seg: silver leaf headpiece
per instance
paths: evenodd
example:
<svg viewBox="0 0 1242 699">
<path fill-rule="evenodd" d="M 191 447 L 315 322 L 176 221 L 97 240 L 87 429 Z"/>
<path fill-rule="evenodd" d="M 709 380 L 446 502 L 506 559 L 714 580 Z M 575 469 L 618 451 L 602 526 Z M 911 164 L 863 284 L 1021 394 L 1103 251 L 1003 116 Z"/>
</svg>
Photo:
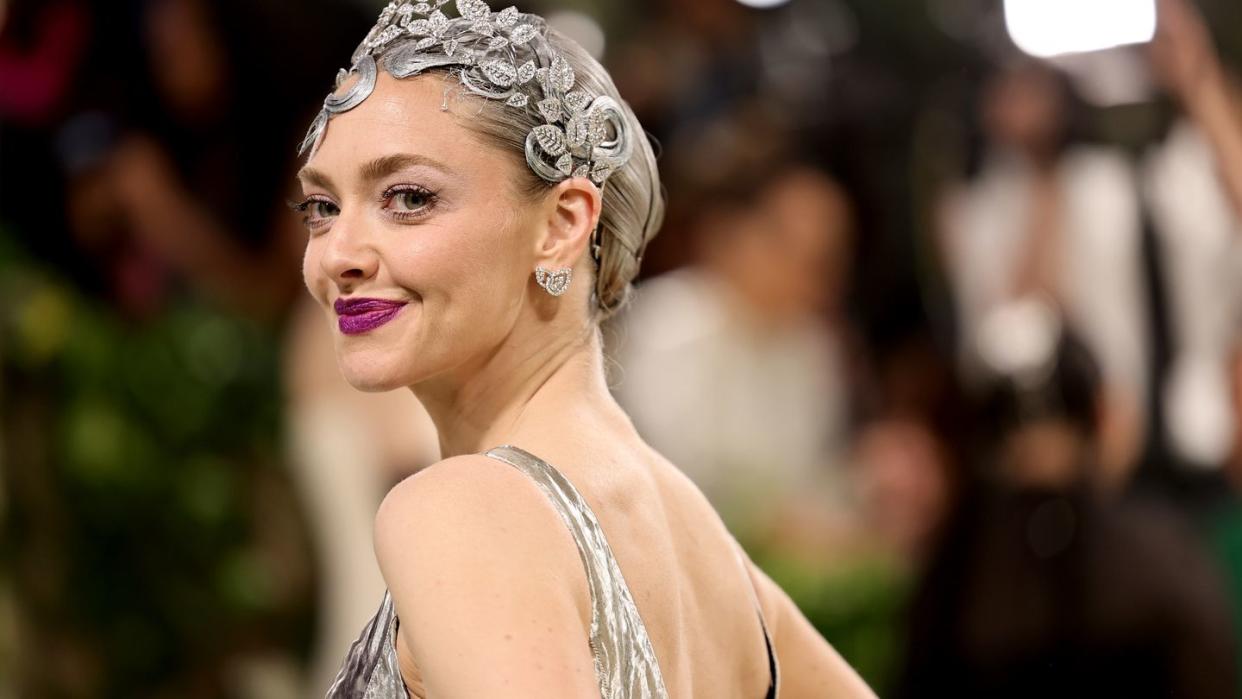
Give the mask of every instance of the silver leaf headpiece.
<svg viewBox="0 0 1242 699">
<path fill-rule="evenodd" d="M 570 63 L 548 42 L 546 22 L 540 17 L 519 12 L 513 6 L 494 13 L 483 0 L 455 0 L 459 17 L 450 18 L 441 10 L 451 0 L 396 0 L 383 9 L 376 24 L 352 55 L 352 67 L 337 74 L 337 89 L 354 73 L 359 77 L 344 93 L 328 95 L 299 150 L 300 154 L 317 149 L 330 118 L 362 103 L 373 92 L 379 68 L 400 79 L 434 68 L 452 67 L 467 90 L 484 98 L 503 101 L 510 108 L 529 110 L 545 123 L 533 128 L 525 140 L 525 157 L 531 169 L 547 182 L 558 182 L 569 177 L 588 177 L 600 186 L 609 175 L 628 160 L 632 151 L 632 137 L 621 107 L 608 95 L 591 95 L 576 85 L 576 77 Z"/>
</svg>

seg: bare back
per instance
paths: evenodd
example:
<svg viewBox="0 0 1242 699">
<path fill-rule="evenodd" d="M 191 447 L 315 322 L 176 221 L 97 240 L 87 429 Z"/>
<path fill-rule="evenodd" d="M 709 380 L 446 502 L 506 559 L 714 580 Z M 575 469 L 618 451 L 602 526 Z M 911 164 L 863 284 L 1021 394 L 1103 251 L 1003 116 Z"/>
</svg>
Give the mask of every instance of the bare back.
<svg viewBox="0 0 1242 699">
<path fill-rule="evenodd" d="M 667 460 L 644 445 L 615 458 L 595 453 L 594 462 L 584 469 L 571 459 L 558 469 L 578 488 L 598 518 L 644 622 L 671 697 L 733 697 L 757 699 L 764 697 L 770 683 L 768 657 L 756 594 L 735 541 L 697 487 Z"/>
<path fill-rule="evenodd" d="M 763 697 L 771 679 L 763 625 L 770 636 L 779 669 L 779 696 L 785 699 L 874 698 L 873 692 L 811 625 L 788 596 L 747 558 L 699 488 L 675 466 L 635 436 L 621 434 L 611 444 L 618 450 L 612 455 L 599 451 L 599 443 L 564 453 L 562 472 L 577 485 L 598 517 L 634 597 L 658 657 L 671 698 Z"/>
</svg>

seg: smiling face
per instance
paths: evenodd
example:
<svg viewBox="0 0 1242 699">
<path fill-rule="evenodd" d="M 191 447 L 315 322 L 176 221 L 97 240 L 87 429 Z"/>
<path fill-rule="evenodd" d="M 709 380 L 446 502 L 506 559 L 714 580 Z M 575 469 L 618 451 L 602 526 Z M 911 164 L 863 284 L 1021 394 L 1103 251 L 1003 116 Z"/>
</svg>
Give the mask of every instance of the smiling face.
<svg viewBox="0 0 1242 699">
<path fill-rule="evenodd" d="M 437 74 L 398 80 L 381 71 L 374 92 L 362 104 L 330 121 L 320 146 L 299 176 L 306 198 L 302 206 L 309 235 L 303 265 L 305 284 L 331 322 L 340 368 L 351 386 L 376 392 L 413 385 L 487 356 L 509 335 L 521 315 L 538 257 L 544 206 L 519 192 L 516 159 L 483 142 L 457 120 L 477 105 L 450 95 L 446 104 L 445 79 Z"/>
</svg>

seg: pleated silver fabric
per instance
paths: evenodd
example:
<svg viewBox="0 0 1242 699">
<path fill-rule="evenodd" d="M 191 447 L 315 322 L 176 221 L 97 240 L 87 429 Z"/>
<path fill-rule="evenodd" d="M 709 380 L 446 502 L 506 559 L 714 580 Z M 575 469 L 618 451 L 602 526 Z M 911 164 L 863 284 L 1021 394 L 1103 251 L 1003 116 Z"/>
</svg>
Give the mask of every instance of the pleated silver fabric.
<svg viewBox="0 0 1242 699">
<path fill-rule="evenodd" d="M 409 699 L 399 668 L 396 647 L 396 636 L 398 621 L 390 593 L 386 591 L 378 611 L 366 626 L 358 639 L 352 645 L 336 678 L 326 693 L 327 699 Z"/>
<path fill-rule="evenodd" d="M 597 519 L 577 489 L 558 471 L 546 462 L 519 448 L 507 445 L 489 450 L 486 455 L 514 466 L 530 477 L 548 498 L 573 536 L 586 572 L 592 600 L 592 617 L 589 640 L 602 699 L 667 699 L 667 693 L 650 640 L 632 597 Z M 401 677 L 396 654 L 397 619 L 390 594 L 386 592 L 379 610 L 350 649 L 340 672 L 327 694 L 327 699 L 409 699 Z"/>
<path fill-rule="evenodd" d="M 503 446 L 488 451 L 487 455 L 513 465 L 531 477 L 550 500 L 575 539 L 586 573 L 593 604 L 590 641 L 594 656 L 596 673 L 603 699 L 667 699 L 667 693 L 650 640 L 627 585 L 596 517 L 576 488 L 558 471 L 545 461 L 517 447 Z"/>
</svg>

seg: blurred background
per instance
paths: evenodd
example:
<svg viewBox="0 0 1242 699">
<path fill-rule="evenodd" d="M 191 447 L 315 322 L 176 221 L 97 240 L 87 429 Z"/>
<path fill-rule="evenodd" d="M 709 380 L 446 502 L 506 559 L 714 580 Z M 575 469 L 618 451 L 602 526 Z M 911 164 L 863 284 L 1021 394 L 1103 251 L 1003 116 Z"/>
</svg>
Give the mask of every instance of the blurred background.
<svg viewBox="0 0 1242 699">
<path fill-rule="evenodd" d="M 600 57 L 658 144 L 671 215 L 647 252 L 637 301 L 605 328 L 612 386 L 643 434 L 699 484 L 749 551 L 883 697 L 1242 696 L 1242 439 L 1242 5 L 1235 0 L 550 0 L 524 3 Z M 279 699 L 320 695 L 384 591 L 369 545 L 373 513 L 388 487 L 438 458 L 434 429 L 409 393 L 360 395 L 338 376 L 327 328 L 300 283 L 304 231 L 284 205 L 294 194 L 295 144 L 383 3 L 359 0 L 0 0 L 0 622 L 0 697 L 210 697 Z"/>
</svg>

